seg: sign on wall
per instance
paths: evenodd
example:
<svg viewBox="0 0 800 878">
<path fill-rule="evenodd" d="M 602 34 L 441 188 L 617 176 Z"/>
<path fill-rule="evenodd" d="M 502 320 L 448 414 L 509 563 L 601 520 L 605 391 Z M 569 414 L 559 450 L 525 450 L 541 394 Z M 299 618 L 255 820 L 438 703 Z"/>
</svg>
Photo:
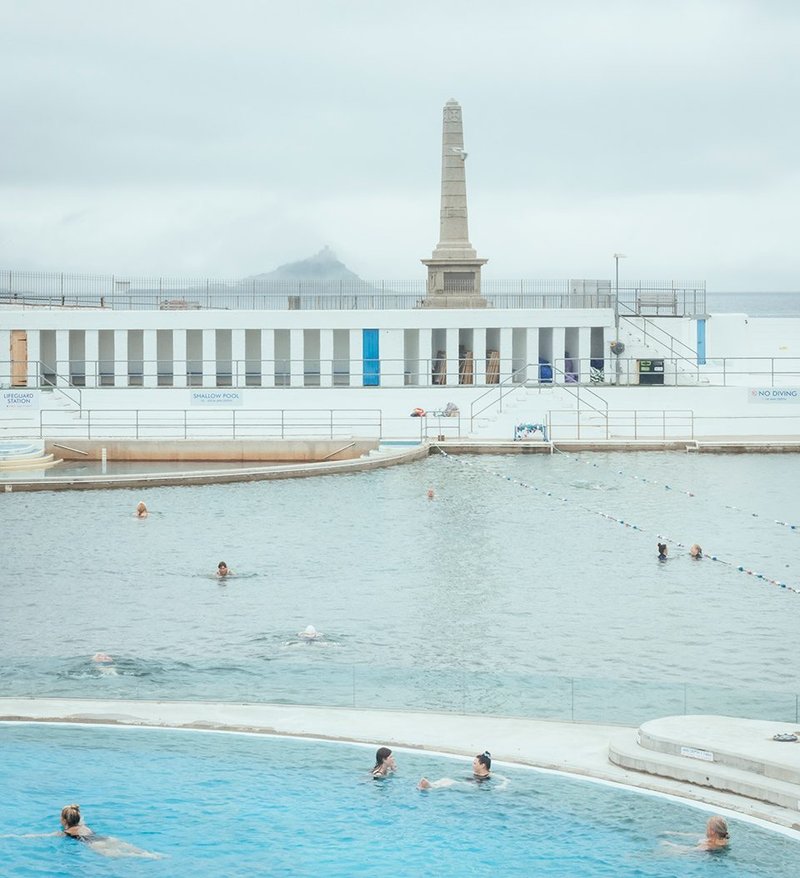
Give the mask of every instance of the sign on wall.
<svg viewBox="0 0 800 878">
<path fill-rule="evenodd" d="M 0 407 L 7 409 L 34 411 L 40 410 L 40 396 L 39 391 L 31 390 L 4 390 L 0 392 Z"/>
<path fill-rule="evenodd" d="M 787 387 L 781 388 L 767 387 L 765 388 L 750 388 L 748 391 L 748 401 L 755 403 L 800 403 L 800 388 Z"/>
<path fill-rule="evenodd" d="M 208 389 L 206 390 L 192 390 L 190 393 L 190 405 L 195 406 L 224 407 L 238 407 L 243 405 L 243 394 L 241 390 Z"/>
</svg>

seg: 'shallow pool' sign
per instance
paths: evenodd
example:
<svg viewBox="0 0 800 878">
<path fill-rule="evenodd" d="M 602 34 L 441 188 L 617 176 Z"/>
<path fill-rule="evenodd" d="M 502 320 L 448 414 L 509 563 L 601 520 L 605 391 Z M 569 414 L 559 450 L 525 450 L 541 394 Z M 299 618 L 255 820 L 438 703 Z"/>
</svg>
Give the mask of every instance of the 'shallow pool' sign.
<svg viewBox="0 0 800 878">
<path fill-rule="evenodd" d="M 226 407 L 238 407 L 243 405 L 243 393 L 239 390 L 208 389 L 210 390 L 193 390 L 190 394 L 190 405 L 195 406 Z"/>
</svg>

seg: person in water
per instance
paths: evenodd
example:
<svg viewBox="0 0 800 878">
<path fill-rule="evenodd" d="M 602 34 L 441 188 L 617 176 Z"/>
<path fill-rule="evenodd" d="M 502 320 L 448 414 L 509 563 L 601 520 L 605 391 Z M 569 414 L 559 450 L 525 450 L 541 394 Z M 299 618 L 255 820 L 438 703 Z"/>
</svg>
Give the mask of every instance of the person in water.
<svg viewBox="0 0 800 878">
<path fill-rule="evenodd" d="M 324 636 L 320 631 L 319 633 L 313 625 L 308 625 L 302 632 L 298 632 L 298 636 L 302 641 L 310 642 L 319 639 Z"/>
<path fill-rule="evenodd" d="M 703 555 L 702 548 L 696 543 L 691 546 L 690 550 L 690 554 L 693 559 L 697 560 L 702 559 Z"/>
<path fill-rule="evenodd" d="M 695 850 L 710 851 L 718 851 L 728 846 L 729 840 L 729 832 L 726 820 L 718 814 L 709 818 L 706 825 L 706 834 L 694 846 L 682 845 L 667 841 L 663 843 L 671 847 L 678 848 L 680 852 L 687 853 Z M 664 834 L 696 838 L 696 835 L 680 832 L 668 832 Z"/>
<path fill-rule="evenodd" d="M 62 830 L 50 833 L 37 833 L 14 836 L 23 838 L 40 837 L 58 835 L 84 843 L 97 853 L 110 858 L 135 857 L 154 859 L 161 859 L 163 855 L 138 848 L 117 838 L 97 834 L 83 822 L 78 804 L 72 804 L 62 807 L 60 821 Z"/>
<path fill-rule="evenodd" d="M 219 578 L 223 578 L 233 574 L 233 571 L 228 568 L 227 564 L 223 561 L 219 562 L 216 574 Z"/>
<path fill-rule="evenodd" d="M 479 783 L 486 781 L 491 777 L 491 755 L 488 750 L 474 757 L 472 765 L 472 781 Z M 423 790 L 453 786 L 457 782 L 449 778 L 445 778 L 432 782 L 423 776 L 418 785 L 419 790 Z"/>
<path fill-rule="evenodd" d="M 145 503 L 141 500 L 136 507 L 135 516 L 138 518 L 143 518 L 147 517 L 149 513 Z"/>
<path fill-rule="evenodd" d="M 384 778 L 396 770 L 396 764 L 390 748 L 386 747 L 381 747 L 376 752 L 376 763 L 372 771 L 373 778 Z"/>
<path fill-rule="evenodd" d="M 667 545 L 664 543 L 657 543 L 658 551 L 658 561 L 667 561 Z"/>
</svg>

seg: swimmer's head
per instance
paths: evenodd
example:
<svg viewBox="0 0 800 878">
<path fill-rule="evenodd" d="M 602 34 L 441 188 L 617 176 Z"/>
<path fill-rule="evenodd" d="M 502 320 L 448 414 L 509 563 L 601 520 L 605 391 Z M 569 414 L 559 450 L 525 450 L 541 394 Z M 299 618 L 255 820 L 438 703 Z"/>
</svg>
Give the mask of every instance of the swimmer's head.
<svg viewBox="0 0 800 878">
<path fill-rule="evenodd" d="M 390 748 L 386 747 L 382 747 L 377 749 L 376 754 L 376 763 L 375 768 L 380 767 L 388 759 L 392 757 L 392 752 Z"/>
<path fill-rule="evenodd" d="M 713 816 L 707 821 L 706 833 L 707 837 L 714 837 L 722 839 L 728 839 L 729 837 L 728 827 L 724 818 L 720 816 Z"/>
<path fill-rule="evenodd" d="M 136 510 L 137 514 L 142 515 L 147 513 L 147 509 L 146 505 L 142 500 L 136 505 Z"/>
<path fill-rule="evenodd" d="M 218 565 L 218 574 L 223 575 L 228 574 L 228 566 L 224 561 L 220 561 Z"/>
<path fill-rule="evenodd" d="M 308 639 L 313 639 L 319 636 L 319 633 L 313 625 L 308 625 L 300 635 L 302 637 Z"/>
<path fill-rule="evenodd" d="M 701 547 L 697 544 L 693 544 L 690 549 L 691 556 L 697 558 L 702 557 L 703 552 Z"/>
<path fill-rule="evenodd" d="M 491 753 L 487 750 L 475 757 L 473 761 L 473 769 L 478 769 L 481 765 L 487 772 L 491 770 Z"/>
<path fill-rule="evenodd" d="M 61 823 L 66 828 L 70 828 L 78 825 L 81 819 L 80 810 L 80 806 L 77 804 L 70 804 L 61 809 Z"/>
<path fill-rule="evenodd" d="M 113 662 L 113 658 L 109 655 L 103 652 L 98 652 L 92 657 L 92 661 L 96 663 L 109 663 Z"/>
<path fill-rule="evenodd" d="M 432 501 L 435 497 L 435 493 L 433 488 L 429 488 L 427 491 L 427 498 Z"/>
<path fill-rule="evenodd" d="M 659 543 L 657 544 L 659 553 L 662 554 L 666 555 L 667 553 L 667 545 L 664 543 Z"/>
</svg>

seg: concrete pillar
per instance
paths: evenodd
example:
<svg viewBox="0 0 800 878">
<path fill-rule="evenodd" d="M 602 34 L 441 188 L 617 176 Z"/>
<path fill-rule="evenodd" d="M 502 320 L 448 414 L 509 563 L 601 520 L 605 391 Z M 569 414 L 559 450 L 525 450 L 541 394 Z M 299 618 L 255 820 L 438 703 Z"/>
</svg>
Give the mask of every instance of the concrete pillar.
<svg viewBox="0 0 800 878">
<path fill-rule="evenodd" d="M 0 387 L 5 386 L 11 386 L 12 380 L 12 368 L 10 359 L 11 355 L 11 330 L 0 329 Z"/>
<path fill-rule="evenodd" d="M 564 384 L 564 363 L 566 339 L 566 333 L 564 327 L 554 327 L 552 331 L 553 377 L 554 383 Z"/>
<path fill-rule="evenodd" d="M 458 386 L 459 380 L 458 366 L 459 366 L 458 356 L 459 334 L 458 328 L 446 328 L 446 384 L 449 386 Z"/>
<path fill-rule="evenodd" d="M 418 346 L 419 366 L 418 371 L 419 375 L 418 384 L 422 386 L 430 386 L 432 382 L 432 330 L 428 328 L 419 329 L 419 342 Z"/>
<path fill-rule="evenodd" d="M 232 387 L 246 387 L 246 340 L 245 329 L 231 329 L 231 359 Z"/>
<path fill-rule="evenodd" d="M 304 337 L 304 330 L 300 329 L 290 329 L 290 387 L 304 387 L 305 362 Z"/>
<path fill-rule="evenodd" d="M 202 382 L 202 387 L 216 387 L 216 375 L 217 371 L 216 352 L 216 329 L 202 329 L 202 371 L 203 375 Z"/>
<path fill-rule="evenodd" d="M 512 328 L 501 328 L 499 333 L 500 341 L 499 345 L 500 367 L 499 379 L 501 383 L 511 377 L 513 370 L 513 332 Z"/>
<path fill-rule="evenodd" d="M 27 371 L 27 386 L 34 387 L 41 385 L 41 368 L 40 364 L 41 354 L 41 343 L 40 330 L 27 330 L 27 337 L 28 364 Z"/>
<path fill-rule="evenodd" d="M 482 327 L 476 327 L 473 331 L 473 356 L 474 360 L 473 365 L 476 385 L 485 385 L 486 381 L 486 329 Z"/>
<path fill-rule="evenodd" d="M 580 327 L 578 331 L 578 351 L 577 355 L 579 358 L 579 383 L 586 384 L 590 383 L 591 334 L 591 327 Z"/>
<path fill-rule="evenodd" d="M 363 329 L 350 329 L 350 386 L 358 387 L 363 386 Z"/>
<path fill-rule="evenodd" d="M 69 330 L 55 330 L 56 354 L 56 362 L 55 366 L 56 374 L 56 386 L 66 386 L 71 382 L 69 381 L 70 371 Z"/>
<path fill-rule="evenodd" d="M 275 338 L 273 329 L 261 329 L 261 387 L 275 387 Z"/>
<path fill-rule="evenodd" d="M 187 332 L 183 329 L 173 330 L 172 337 L 173 363 L 173 387 L 187 387 Z"/>
<path fill-rule="evenodd" d="M 99 382 L 99 331 L 95 329 L 87 329 L 84 334 L 84 363 L 85 387 L 90 388 L 97 387 Z"/>
<path fill-rule="evenodd" d="M 527 371 L 527 381 L 539 382 L 539 370 L 538 366 L 539 354 L 539 327 L 527 328 L 526 341 L 526 360 L 529 367 Z"/>
<path fill-rule="evenodd" d="M 114 330 L 114 387 L 127 387 L 129 383 L 128 348 L 128 330 Z"/>
<path fill-rule="evenodd" d="M 143 361 L 142 382 L 142 386 L 146 388 L 158 387 L 157 338 L 157 330 L 145 329 L 142 334 L 143 338 L 143 352 L 142 357 Z"/>
<path fill-rule="evenodd" d="M 320 337 L 319 341 L 320 351 L 320 387 L 333 387 L 333 381 L 334 332 L 330 329 L 320 329 Z"/>
</svg>

